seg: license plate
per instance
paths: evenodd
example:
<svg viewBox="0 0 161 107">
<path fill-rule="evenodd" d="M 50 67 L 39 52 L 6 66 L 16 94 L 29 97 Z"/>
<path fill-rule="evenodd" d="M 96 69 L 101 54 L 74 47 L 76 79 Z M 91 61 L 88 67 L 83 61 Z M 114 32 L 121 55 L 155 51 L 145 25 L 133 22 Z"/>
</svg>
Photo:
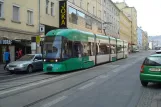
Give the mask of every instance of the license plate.
<svg viewBox="0 0 161 107">
<path fill-rule="evenodd" d="M 9 68 L 9 70 L 14 70 L 14 68 Z"/>
<path fill-rule="evenodd" d="M 160 72 L 161 70 L 160 68 L 151 68 L 148 70 L 156 72 Z"/>
</svg>

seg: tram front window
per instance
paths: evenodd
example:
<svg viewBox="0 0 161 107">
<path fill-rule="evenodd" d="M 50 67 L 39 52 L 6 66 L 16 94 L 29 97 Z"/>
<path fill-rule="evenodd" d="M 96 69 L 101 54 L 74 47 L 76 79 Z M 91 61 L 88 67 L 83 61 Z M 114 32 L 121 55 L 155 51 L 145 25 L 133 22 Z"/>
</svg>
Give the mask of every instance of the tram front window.
<svg viewBox="0 0 161 107">
<path fill-rule="evenodd" d="M 60 59 L 61 57 L 61 48 L 62 40 L 62 36 L 55 36 L 53 37 L 47 37 L 45 38 L 44 49 L 44 58 L 51 59 Z"/>
</svg>

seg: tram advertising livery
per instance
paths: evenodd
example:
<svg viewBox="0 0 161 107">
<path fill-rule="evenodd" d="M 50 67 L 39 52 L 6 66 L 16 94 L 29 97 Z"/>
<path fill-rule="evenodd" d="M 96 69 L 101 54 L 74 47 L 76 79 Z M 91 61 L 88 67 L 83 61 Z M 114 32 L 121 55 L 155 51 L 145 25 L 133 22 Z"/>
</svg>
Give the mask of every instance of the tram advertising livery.
<svg viewBox="0 0 161 107">
<path fill-rule="evenodd" d="M 74 29 L 56 29 L 58 30 L 53 30 L 47 33 L 45 37 L 44 44 L 44 49 L 43 58 L 44 56 L 43 71 L 46 72 L 66 72 L 79 69 L 88 68 L 94 66 L 98 64 L 104 63 L 112 61 L 115 61 L 119 59 L 126 58 L 128 55 L 128 43 L 119 39 L 116 39 L 112 37 L 94 34 L 89 32 L 86 32 Z"/>
</svg>

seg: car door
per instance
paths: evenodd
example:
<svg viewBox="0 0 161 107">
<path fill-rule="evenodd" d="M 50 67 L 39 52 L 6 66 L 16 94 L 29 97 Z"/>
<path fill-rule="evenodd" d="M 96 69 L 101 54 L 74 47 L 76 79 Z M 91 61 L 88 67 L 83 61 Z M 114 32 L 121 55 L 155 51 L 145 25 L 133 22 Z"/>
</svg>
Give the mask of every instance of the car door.
<svg viewBox="0 0 161 107">
<path fill-rule="evenodd" d="M 36 55 L 35 60 L 34 58 L 34 63 L 36 67 L 36 69 L 42 69 L 43 67 L 42 56 L 40 55 Z"/>
</svg>

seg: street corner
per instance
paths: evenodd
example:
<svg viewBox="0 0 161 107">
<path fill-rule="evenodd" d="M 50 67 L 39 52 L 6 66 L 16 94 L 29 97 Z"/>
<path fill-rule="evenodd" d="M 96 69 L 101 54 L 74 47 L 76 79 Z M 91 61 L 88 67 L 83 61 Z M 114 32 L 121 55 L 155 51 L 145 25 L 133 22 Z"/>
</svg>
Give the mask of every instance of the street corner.
<svg viewBox="0 0 161 107">
<path fill-rule="evenodd" d="M 161 93 L 153 97 L 151 105 L 151 107 L 161 107 Z"/>
</svg>

